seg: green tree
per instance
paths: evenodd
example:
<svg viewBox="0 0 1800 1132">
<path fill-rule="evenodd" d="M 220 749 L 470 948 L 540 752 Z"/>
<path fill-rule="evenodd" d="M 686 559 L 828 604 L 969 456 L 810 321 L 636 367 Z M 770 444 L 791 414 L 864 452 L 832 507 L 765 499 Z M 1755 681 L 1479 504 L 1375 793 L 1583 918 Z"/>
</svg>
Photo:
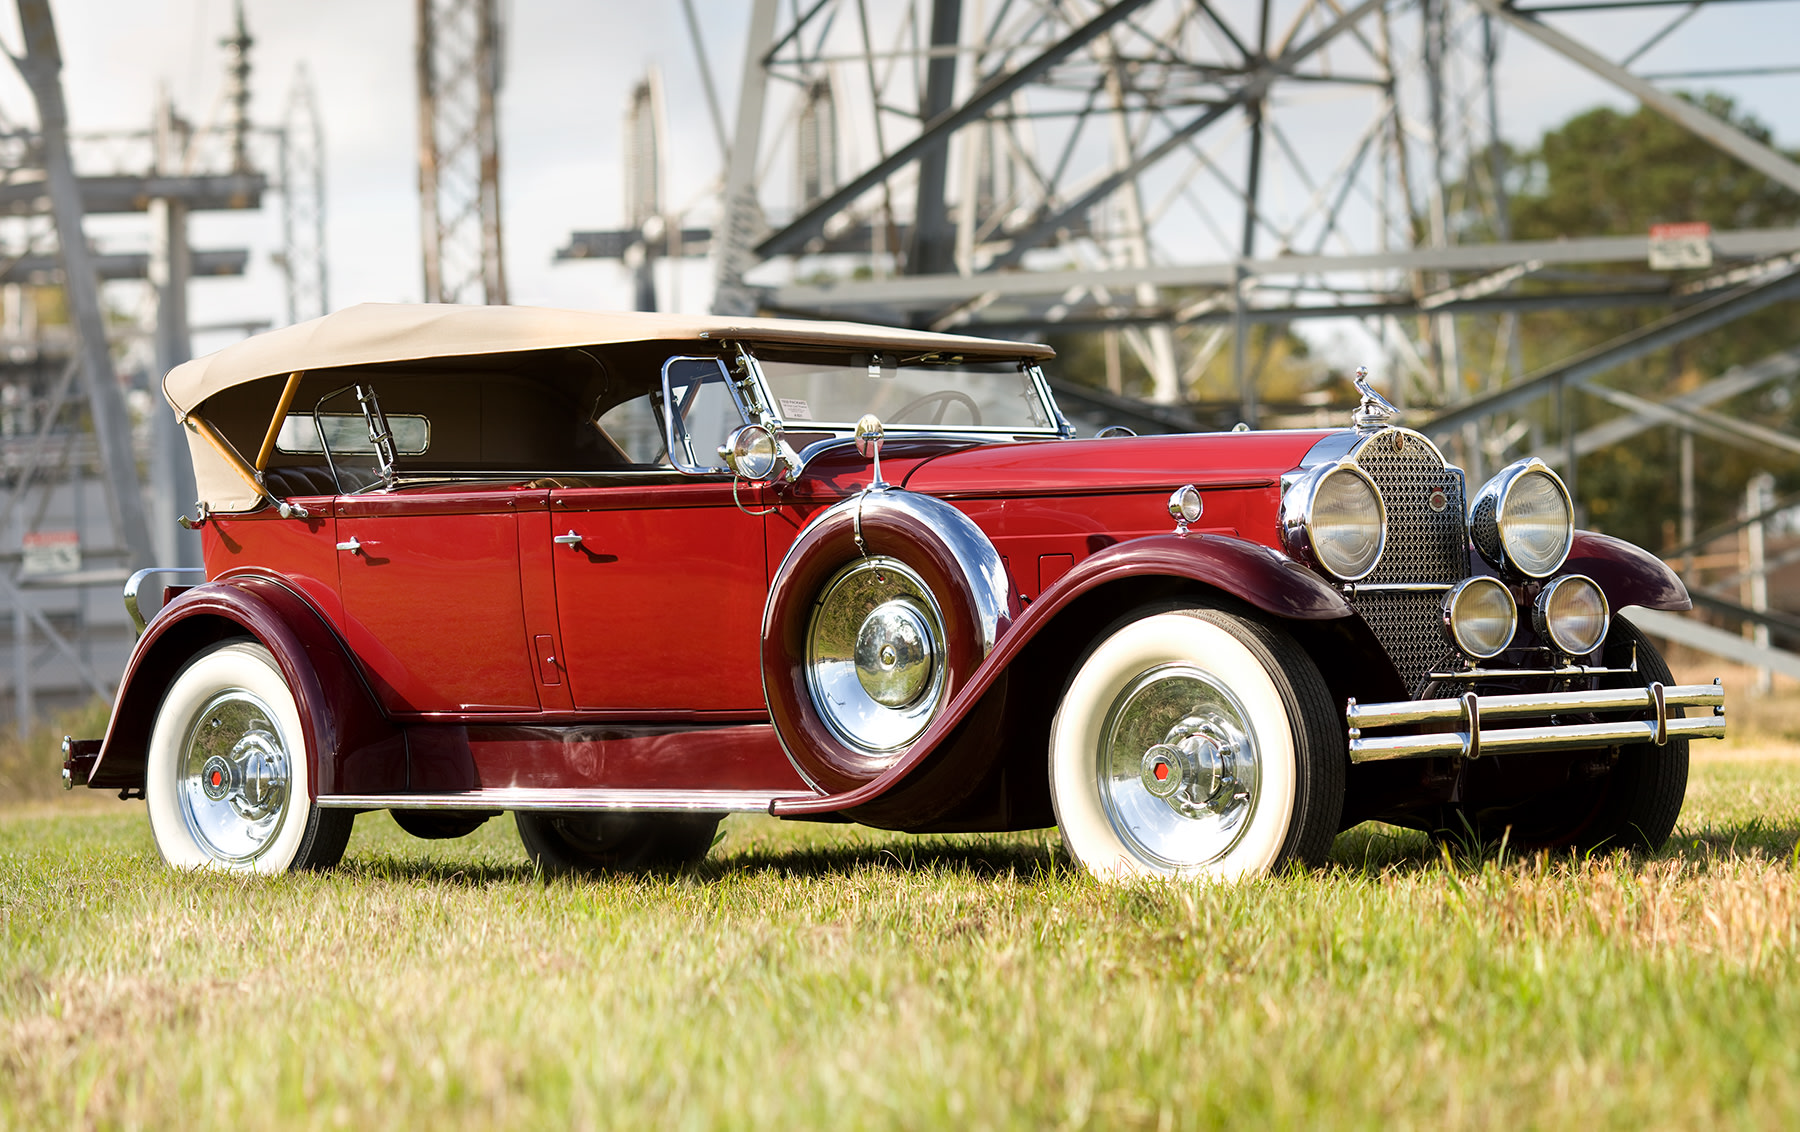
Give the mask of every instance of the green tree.
<svg viewBox="0 0 1800 1132">
<path fill-rule="evenodd" d="M 1544 134 L 1537 146 L 1516 158 L 1511 214 L 1514 238 L 1537 239 L 1600 235 L 1642 235 L 1656 222 L 1706 221 L 1718 230 L 1791 226 L 1800 223 L 1800 197 L 1653 111 L 1598 108 L 1582 112 Z M 1678 506 L 1679 440 L 1674 430 L 1660 426 L 1583 460 L 1575 478 L 1591 525 L 1650 546 L 1663 545 Z M 1691 389 L 1737 365 L 1748 364 L 1800 342 L 1800 303 L 1785 302 L 1615 370 L 1603 380 L 1612 386 L 1657 400 Z M 1527 373 L 1630 331 L 1673 308 L 1654 306 L 1605 310 L 1564 310 L 1527 314 L 1520 321 L 1524 368 Z M 1776 474 L 1783 490 L 1800 489 L 1800 462 L 1771 449 L 1745 450 L 1703 440 L 1697 446 L 1698 521 L 1702 528 L 1735 513 L 1746 477 L 1764 468 Z M 1751 393 L 1717 408 L 1759 423 L 1792 430 L 1799 424 L 1791 389 L 1777 384 Z M 1772 132 L 1722 94 L 1689 96 L 1697 105 L 1768 145 Z M 1590 398 L 1576 397 L 1576 428 L 1591 425 L 1618 412 Z M 1591 283 L 1609 285 L 1608 275 L 1642 276 L 1642 264 L 1594 266 Z M 1547 293 L 1568 285 L 1567 279 L 1529 283 L 1525 289 Z"/>
</svg>

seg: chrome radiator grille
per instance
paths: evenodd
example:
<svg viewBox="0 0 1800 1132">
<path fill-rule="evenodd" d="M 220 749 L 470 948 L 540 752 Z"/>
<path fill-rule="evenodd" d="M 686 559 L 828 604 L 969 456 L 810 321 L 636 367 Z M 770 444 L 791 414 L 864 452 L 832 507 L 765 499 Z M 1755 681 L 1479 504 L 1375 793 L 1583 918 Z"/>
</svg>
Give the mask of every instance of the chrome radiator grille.
<svg viewBox="0 0 1800 1132">
<path fill-rule="evenodd" d="M 1416 433 L 1392 428 L 1373 434 L 1358 449 L 1351 459 L 1376 482 L 1387 510 L 1387 544 L 1377 569 L 1359 585 L 1354 605 L 1386 649 L 1409 688 L 1418 693 L 1424 676 L 1453 653 L 1440 628 L 1441 592 L 1418 593 L 1369 591 L 1362 587 L 1399 583 L 1455 584 L 1469 574 L 1463 478 L 1460 470 L 1446 466 L 1431 444 Z"/>
</svg>

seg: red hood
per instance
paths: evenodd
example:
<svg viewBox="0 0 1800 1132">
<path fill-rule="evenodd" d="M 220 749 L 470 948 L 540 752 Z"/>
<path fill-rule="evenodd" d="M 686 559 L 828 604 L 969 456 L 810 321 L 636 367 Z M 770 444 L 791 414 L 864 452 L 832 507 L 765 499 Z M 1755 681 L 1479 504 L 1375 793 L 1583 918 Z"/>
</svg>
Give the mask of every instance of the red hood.
<svg viewBox="0 0 1800 1132">
<path fill-rule="evenodd" d="M 903 480 L 898 467 L 889 476 L 911 490 L 941 497 L 1004 496 L 1172 487 L 1190 482 L 1200 487 L 1257 486 L 1273 484 L 1281 474 L 1297 468 L 1307 452 L 1332 430 L 1307 430 L 1169 435 L 1087 440 L 1024 442 L 966 448 L 929 457 L 913 465 Z"/>
</svg>

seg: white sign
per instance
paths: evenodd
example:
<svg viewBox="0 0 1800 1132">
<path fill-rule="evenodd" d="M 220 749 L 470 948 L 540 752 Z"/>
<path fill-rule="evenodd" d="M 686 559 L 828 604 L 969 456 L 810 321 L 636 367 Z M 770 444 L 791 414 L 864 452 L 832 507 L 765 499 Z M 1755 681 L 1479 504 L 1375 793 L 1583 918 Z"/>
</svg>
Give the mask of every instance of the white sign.
<svg viewBox="0 0 1800 1132">
<path fill-rule="evenodd" d="M 1710 224 L 1703 222 L 1658 224 L 1651 226 L 1648 250 L 1648 265 L 1653 270 L 1705 269 L 1713 264 L 1713 253 L 1710 243 Z"/>
<path fill-rule="evenodd" d="M 81 565 L 79 534 L 73 530 L 29 532 L 23 538 L 22 574 L 26 576 L 55 575 L 73 573 L 79 570 Z"/>
</svg>

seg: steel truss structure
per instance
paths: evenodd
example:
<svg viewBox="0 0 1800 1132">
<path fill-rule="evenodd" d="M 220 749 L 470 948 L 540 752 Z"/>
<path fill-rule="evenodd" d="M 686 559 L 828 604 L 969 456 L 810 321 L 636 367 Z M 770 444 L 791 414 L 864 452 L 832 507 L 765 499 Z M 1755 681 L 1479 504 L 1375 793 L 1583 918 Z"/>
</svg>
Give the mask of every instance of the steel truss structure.
<svg viewBox="0 0 1800 1132">
<path fill-rule="evenodd" d="M 1500 89 L 1502 35 L 1530 39 L 1649 106 L 1780 184 L 1800 189 L 1800 165 L 1627 67 L 1708 2 L 1686 3 L 1620 64 L 1556 26 L 1563 12 L 1657 8 L 1669 0 L 1531 5 L 1489 0 L 929 0 L 877 5 L 859 0 L 754 3 L 720 230 L 717 309 L 827 315 L 1001 331 L 1093 327 L 1118 335 L 1151 375 L 1156 401 L 1183 401 L 1190 379 L 1230 342 L 1243 420 L 1259 421 L 1253 324 L 1355 318 L 1393 359 L 1395 398 L 1429 414 L 1522 379 L 1512 337 L 1517 312 L 1545 308 L 1702 305 L 1744 286 L 1782 285 L 1800 252 L 1800 230 L 1715 232 L 1709 249 L 1721 269 L 1706 276 L 1581 271 L 1647 261 L 1648 234 L 1531 242 L 1510 239 Z M 819 176 L 816 104 L 829 91 L 835 167 Z M 1472 357 L 1459 330 L 1473 316 L 1497 322 L 1492 356 Z M 1469 455 L 1475 464 L 1507 455 L 1490 445 Z M 784 164 L 798 171 L 792 181 L 770 173 Z"/>
<path fill-rule="evenodd" d="M 1661 404 L 1600 383 L 1616 367 L 1800 295 L 1800 228 L 1710 232 L 1681 271 L 1659 262 L 1652 234 L 1573 233 L 1556 241 L 1515 240 L 1509 218 L 1504 45 L 1531 42 L 1571 69 L 1601 80 L 1778 185 L 1800 194 L 1800 164 L 1671 91 L 1671 82 L 1800 72 L 1800 40 L 1781 58 L 1657 73 L 1655 49 L 1726 3 L 1783 3 L 1792 19 L 1794 0 L 1193 0 L 754 0 L 716 244 L 716 310 L 830 316 L 999 333 L 1091 328 L 1105 335 L 1109 384 L 1118 393 L 1119 350 L 1128 348 L 1151 378 L 1150 407 L 1085 387 L 1061 387 L 1078 408 L 1143 429 L 1193 428 L 1191 382 L 1228 348 L 1238 420 L 1267 423 L 1258 392 L 1271 338 L 1251 329 L 1319 319 L 1348 320 L 1383 362 L 1390 395 L 1474 475 L 1531 451 L 1561 466 L 1573 489 L 1578 458 L 1656 427 L 1675 427 L 1683 439 L 1682 543 L 1694 544 L 1693 443 L 1698 440 L 1800 455 L 1796 438 L 1712 408 L 1743 391 L 1800 377 L 1790 350 Z M 1642 328 L 1533 373 L 1523 372 L 1516 322 L 1523 311 L 1651 307 Z M 1571 31 L 1614 12 L 1634 13 L 1633 32 L 1598 46 Z M 1576 396 L 1592 396 L 1625 412 L 1583 432 L 1573 427 Z M 1535 403 L 1553 397 L 1562 417 L 1561 439 L 1547 444 Z M 1772 619 L 1765 602 L 1725 612 Z M 1715 612 L 1731 602 L 1702 593 Z"/>
<path fill-rule="evenodd" d="M 66 706 L 92 695 L 109 696 L 133 637 L 117 598 L 118 586 L 138 566 L 198 565 L 197 537 L 182 531 L 175 519 L 196 499 L 184 436 L 154 389 L 162 373 L 191 355 L 187 287 L 195 276 L 242 275 L 250 258 L 247 249 L 194 249 L 189 244 L 189 220 L 196 211 L 260 211 L 271 189 L 279 193 L 289 313 L 305 317 L 324 305 L 322 141 L 316 117 L 292 110 L 282 127 L 258 126 L 251 115 L 251 39 L 240 5 L 224 48 L 225 80 L 216 120 L 196 127 L 160 95 L 145 129 L 70 133 L 63 105 L 60 51 L 46 0 L 18 0 L 26 51 L 14 60 L 33 92 L 36 124 L 27 125 L 0 106 L 0 532 L 0 610 L 10 611 L 10 712 L 21 733 L 44 704 Z M 149 231 L 148 251 L 110 251 L 92 245 L 91 217 L 108 214 L 143 216 Z M 46 286 L 61 288 L 68 322 L 38 317 Z M 137 281 L 135 310 L 129 288 L 102 295 L 104 283 Z M 120 322 L 120 313 L 135 313 L 135 325 Z"/>
<path fill-rule="evenodd" d="M 429 302 L 507 302 L 507 289 L 503 262 L 496 105 L 503 78 L 502 28 L 496 0 L 417 0 L 417 82 L 419 121 L 419 159 L 425 299 Z"/>
</svg>

